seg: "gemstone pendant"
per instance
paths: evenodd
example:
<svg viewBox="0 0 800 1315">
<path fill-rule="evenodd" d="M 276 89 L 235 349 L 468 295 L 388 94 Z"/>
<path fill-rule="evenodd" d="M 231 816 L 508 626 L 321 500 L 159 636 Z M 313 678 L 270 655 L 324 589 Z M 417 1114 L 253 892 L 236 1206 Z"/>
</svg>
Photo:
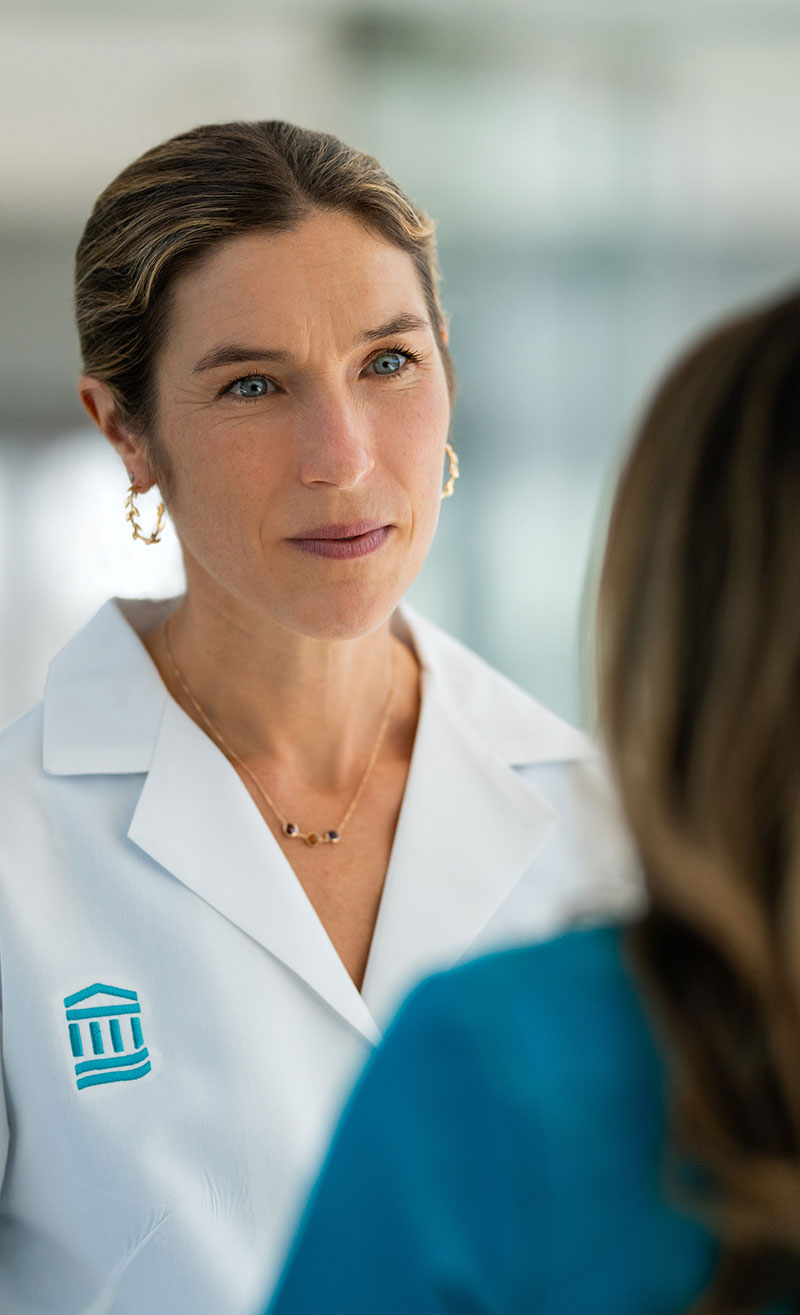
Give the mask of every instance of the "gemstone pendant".
<svg viewBox="0 0 800 1315">
<path fill-rule="evenodd" d="M 339 842 L 341 836 L 334 830 L 330 830 L 323 834 L 313 832 L 303 833 L 297 825 L 291 822 L 286 822 L 282 828 L 283 834 L 289 838 L 297 838 L 303 840 L 307 846 L 312 847 L 322 843 L 334 844 Z"/>
</svg>

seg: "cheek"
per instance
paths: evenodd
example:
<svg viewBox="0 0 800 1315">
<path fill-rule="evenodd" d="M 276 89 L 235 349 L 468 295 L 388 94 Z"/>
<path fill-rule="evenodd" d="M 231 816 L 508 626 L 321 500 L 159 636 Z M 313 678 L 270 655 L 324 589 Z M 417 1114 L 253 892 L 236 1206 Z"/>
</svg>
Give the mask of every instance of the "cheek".
<svg viewBox="0 0 800 1315">
<path fill-rule="evenodd" d="M 441 391 L 423 400 L 404 427 L 399 440 L 399 447 L 406 478 L 406 486 L 415 499 L 438 509 L 440 497 L 444 456 L 444 447 L 449 429 L 450 411 L 446 388 L 443 382 Z"/>
<path fill-rule="evenodd" d="M 249 551 L 257 551 L 265 514 L 289 479 L 282 460 L 283 446 L 276 444 L 266 445 L 263 433 L 254 433 L 254 422 L 249 416 L 231 425 L 202 425 L 195 423 L 171 429 L 168 453 L 171 469 L 171 494 L 169 507 L 179 538 L 192 554 L 203 560 L 209 553 L 238 553 L 249 544 Z"/>
</svg>

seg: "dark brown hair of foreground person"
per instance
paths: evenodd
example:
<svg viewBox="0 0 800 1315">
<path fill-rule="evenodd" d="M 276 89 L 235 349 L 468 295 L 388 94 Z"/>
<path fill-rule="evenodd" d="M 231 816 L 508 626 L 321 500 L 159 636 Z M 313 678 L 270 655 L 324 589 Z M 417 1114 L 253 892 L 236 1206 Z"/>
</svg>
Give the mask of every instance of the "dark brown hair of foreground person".
<svg viewBox="0 0 800 1315">
<path fill-rule="evenodd" d="M 343 143 L 333 136 L 278 121 L 205 124 L 150 149 L 121 172 L 97 199 L 76 253 L 76 314 L 84 371 L 111 387 L 121 415 L 146 442 L 162 493 L 169 493 L 170 473 L 159 458 L 155 419 L 154 364 L 169 329 L 170 291 L 176 279 L 198 265 L 219 244 L 254 231 L 282 233 L 314 214 L 326 209 L 350 214 L 388 243 L 408 253 L 416 267 L 452 397 L 456 389 L 453 363 L 442 336 L 447 322 L 439 299 L 439 276 L 433 221 L 413 204 L 374 158 Z"/>
<path fill-rule="evenodd" d="M 601 719 L 627 813 L 645 865 L 651 898 L 650 911 L 630 935 L 629 947 L 666 1040 L 675 1152 L 689 1156 L 702 1173 L 691 1194 L 724 1243 L 718 1274 L 698 1310 L 724 1315 L 763 1310 L 778 1290 L 800 1302 L 800 295 L 718 329 L 677 366 L 652 404 L 623 473 L 614 505 L 600 588 L 598 647 Z"/>
</svg>

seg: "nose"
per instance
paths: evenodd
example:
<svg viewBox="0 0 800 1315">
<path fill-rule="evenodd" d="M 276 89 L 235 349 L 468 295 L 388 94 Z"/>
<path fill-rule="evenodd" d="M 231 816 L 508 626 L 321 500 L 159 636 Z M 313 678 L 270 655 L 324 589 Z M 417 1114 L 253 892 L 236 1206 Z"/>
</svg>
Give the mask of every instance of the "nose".
<svg viewBox="0 0 800 1315">
<path fill-rule="evenodd" d="M 348 396 L 329 396 L 321 399 L 309 410 L 306 433 L 302 451 L 300 478 L 306 486 L 327 485 L 344 490 L 351 489 L 361 482 L 374 466 L 368 418 Z"/>
</svg>

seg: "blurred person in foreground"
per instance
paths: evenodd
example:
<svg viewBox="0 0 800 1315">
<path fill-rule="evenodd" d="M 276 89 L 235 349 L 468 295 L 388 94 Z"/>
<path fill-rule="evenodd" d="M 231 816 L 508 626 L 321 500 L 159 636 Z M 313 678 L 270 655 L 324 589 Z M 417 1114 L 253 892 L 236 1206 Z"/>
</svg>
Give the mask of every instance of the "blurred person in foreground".
<svg viewBox="0 0 800 1315">
<path fill-rule="evenodd" d="M 614 503 L 601 581 L 598 633 L 600 711 L 626 811 L 647 873 L 650 907 L 633 926 L 572 931 L 545 944 L 494 955 L 418 987 L 371 1062 L 344 1116 L 269 1315 L 531 1315 L 670 1315 L 689 1310 L 717 1315 L 800 1310 L 800 560 L 800 297 L 794 296 L 719 329 L 684 358 L 658 392 L 624 469 Z"/>
<path fill-rule="evenodd" d="M 449 439 L 454 375 L 438 288 L 433 226 L 374 159 L 323 133 L 269 122 L 206 125 L 157 146 L 125 169 L 99 197 L 77 250 L 76 301 L 84 369 L 80 396 L 121 460 L 120 516 L 158 552 L 136 496 L 157 484 L 182 546 L 188 588 L 181 599 L 110 601 L 52 662 L 43 703 L 6 732 L 0 745 L 0 953 L 7 1158 L 0 1197 L 0 1311 L 5 1315 L 71 1315 L 87 1309 L 123 1315 L 238 1315 L 260 1304 L 354 1076 L 402 998 L 422 975 L 489 949 L 553 933 L 581 907 L 614 908 L 631 900 L 633 862 L 601 756 L 591 743 L 401 601 L 427 555 L 459 463 Z"/>
</svg>

